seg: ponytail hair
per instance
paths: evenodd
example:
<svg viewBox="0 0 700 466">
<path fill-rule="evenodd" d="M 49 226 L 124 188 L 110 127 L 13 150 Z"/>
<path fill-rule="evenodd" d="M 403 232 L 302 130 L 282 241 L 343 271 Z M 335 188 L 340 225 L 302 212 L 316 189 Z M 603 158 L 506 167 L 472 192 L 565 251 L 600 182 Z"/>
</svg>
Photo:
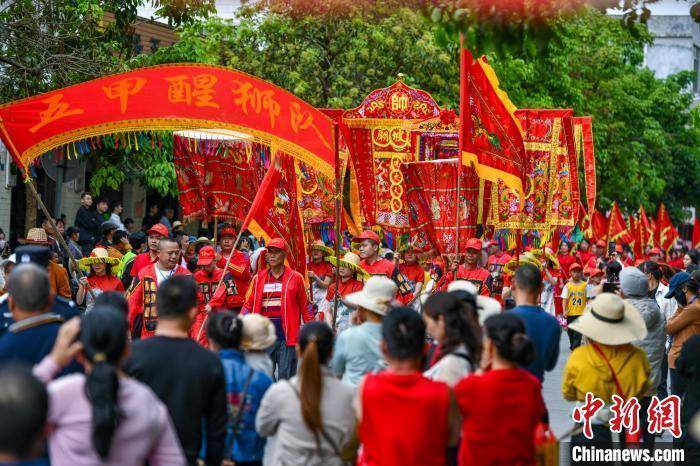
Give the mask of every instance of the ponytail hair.
<svg viewBox="0 0 700 466">
<path fill-rule="evenodd" d="M 117 368 L 126 348 L 128 327 L 125 317 L 122 313 L 110 306 L 95 306 L 91 311 L 82 317 L 80 339 L 83 345 L 83 353 L 92 366 L 92 370 L 86 377 L 85 391 L 92 408 L 92 429 L 91 438 L 93 447 L 102 460 L 106 460 L 109 456 L 112 439 L 121 419 L 121 415 L 118 403 L 119 380 L 117 374 Z"/>
<path fill-rule="evenodd" d="M 534 360 L 535 356 L 535 348 L 531 339 L 527 336 L 523 321 L 515 315 L 507 313 L 502 313 L 487 318 L 484 324 L 487 337 L 493 342 L 499 355 L 504 359 L 522 366 L 526 366 Z"/>
<path fill-rule="evenodd" d="M 473 295 L 461 290 L 457 292 L 439 292 L 429 297 L 423 306 L 423 313 L 435 321 L 442 315 L 444 322 L 445 336 L 440 345 L 439 359 L 451 353 L 459 346 L 463 344 L 466 348 L 471 361 L 480 361 L 482 346 L 482 336 L 476 312 L 476 303 Z M 458 293 L 468 295 L 464 300 L 459 299 Z"/>
<path fill-rule="evenodd" d="M 302 354 L 298 372 L 299 384 L 299 394 L 302 416 L 304 423 L 313 434 L 316 441 L 317 449 L 320 449 L 320 439 L 319 435 L 323 429 L 323 422 L 321 410 L 321 400 L 323 387 L 321 366 L 327 364 L 331 356 L 333 345 L 333 332 L 327 324 L 320 322 L 310 322 L 302 327 L 299 334 L 299 346 Z"/>
<path fill-rule="evenodd" d="M 208 339 L 214 342 L 223 349 L 239 349 L 241 344 L 243 333 L 243 322 L 234 312 L 227 310 L 224 310 L 211 313 L 207 324 L 206 331 Z"/>
</svg>

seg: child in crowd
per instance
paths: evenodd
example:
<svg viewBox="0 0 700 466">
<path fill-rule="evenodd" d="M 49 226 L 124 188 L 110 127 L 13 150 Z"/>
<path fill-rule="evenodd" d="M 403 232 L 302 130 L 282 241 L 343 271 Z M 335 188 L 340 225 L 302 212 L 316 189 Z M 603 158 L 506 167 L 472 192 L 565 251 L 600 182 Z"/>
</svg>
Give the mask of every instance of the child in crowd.
<svg viewBox="0 0 700 466">
<path fill-rule="evenodd" d="M 564 287 L 562 294 L 564 314 L 567 322 L 567 327 L 582 315 L 587 303 L 587 283 L 583 278 L 582 267 L 578 262 L 571 265 L 569 270 L 570 278 Z M 571 351 L 581 345 L 581 334 L 568 327 L 567 330 L 570 344 Z"/>
</svg>

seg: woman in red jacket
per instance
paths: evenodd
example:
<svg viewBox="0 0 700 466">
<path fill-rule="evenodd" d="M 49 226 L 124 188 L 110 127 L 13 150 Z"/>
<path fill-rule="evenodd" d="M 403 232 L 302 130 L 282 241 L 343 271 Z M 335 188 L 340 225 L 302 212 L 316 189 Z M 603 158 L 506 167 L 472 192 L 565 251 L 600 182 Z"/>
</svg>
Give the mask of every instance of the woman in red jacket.
<svg viewBox="0 0 700 466">
<path fill-rule="evenodd" d="M 518 366 L 526 366 L 535 356 L 535 346 L 526 334 L 524 324 L 520 318 L 512 314 L 506 313 L 489 317 L 484 324 L 486 337 L 482 357 L 482 373 L 466 377 L 455 387 L 455 396 L 463 418 L 459 466 L 518 465 L 535 465 L 535 429 L 545 413 L 545 407 L 541 392 L 541 384 L 535 377 Z"/>
</svg>

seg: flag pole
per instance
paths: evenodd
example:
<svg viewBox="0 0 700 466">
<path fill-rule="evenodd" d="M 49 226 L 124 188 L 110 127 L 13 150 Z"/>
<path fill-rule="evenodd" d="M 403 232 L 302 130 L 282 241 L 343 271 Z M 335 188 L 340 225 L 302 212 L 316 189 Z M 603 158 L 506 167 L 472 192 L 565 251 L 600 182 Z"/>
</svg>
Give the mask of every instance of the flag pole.
<svg viewBox="0 0 700 466">
<path fill-rule="evenodd" d="M 341 204 L 342 198 L 340 172 L 339 134 L 339 123 L 334 120 L 334 153 L 335 175 L 335 232 L 336 240 L 334 245 L 336 260 L 336 264 L 338 264 L 340 251 L 341 231 Z M 332 328 L 334 332 L 336 329 L 337 314 L 339 305 L 338 292 L 339 292 L 340 278 L 338 272 L 338 267 L 336 267 L 335 280 L 335 288 L 332 318 Z"/>
<path fill-rule="evenodd" d="M 457 174 L 457 184 L 455 208 L 456 212 L 455 217 L 456 223 L 455 246 L 454 253 L 456 261 L 459 261 L 461 224 L 460 217 L 460 206 L 461 185 L 463 169 L 462 153 L 467 136 L 464 133 L 468 126 L 470 120 L 468 96 L 468 84 L 466 74 L 464 47 L 464 35 L 460 32 L 460 98 L 459 102 L 460 110 L 460 123 L 458 136 L 459 138 L 459 144 Z M 454 273 L 456 280 L 458 268 L 457 266 Z"/>
</svg>

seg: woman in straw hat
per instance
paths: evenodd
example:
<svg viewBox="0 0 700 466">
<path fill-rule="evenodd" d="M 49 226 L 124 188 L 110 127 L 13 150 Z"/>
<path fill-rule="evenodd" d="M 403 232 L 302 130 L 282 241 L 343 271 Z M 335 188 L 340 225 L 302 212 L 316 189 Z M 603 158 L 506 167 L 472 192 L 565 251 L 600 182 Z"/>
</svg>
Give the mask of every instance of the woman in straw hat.
<svg viewBox="0 0 700 466">
<path fill-rule="evenodd" d="M 335 281 L 329 287 L 324 301 L 319 310 L 323 312 L 326 322 L 332 325 L 333 319 L 333 305 L 336 295 L 339 300 L 338 313 L 336 319 L 336 326 L 337 332 L 341 332 L 351 326 L 351 317 L 352 310 L 343 299 L 348 295 L 362 290 L 363 284 L 361 280 L 365 280 L 369 276 L 360 266 L 360 257 L 356 254 L 348 251 L 342 259 L 338 260 L 334 257 L 330 257 L 326 260 L 334 266 L 334 273 L 338 274 L 340 281 L 337 291 Z"/>
<path fill-rule="evenodd" d="M 310 246 L 309 261 L 307 265 L 307 273 L 311 291 L 312 291 L 312 300 L 316 310 L 320 310 L 328 290 L 333 278 L 333 271 L 331 266 L 326 259 L 333 254 L 333 250 L 325 245 L 323 241 L 319 239 L 313 241 Z"/>
<path fill-rule="evenodd" d="M 610 293 L 600 293 L 581 317 L 571 324 L 571 328 L 584 336 L 588 344 L 584 344 L 573 351 L 565 366 L 562 381 L 562 392 L 565 399 L 581 403 L 586 400 L 586 394 L 589 393 L 605 402 L 606 407 L 611 406 L 613 394 L 625 400 L 635 397 L 644 397 L 651 387 L 650 376 L 651 369 L 644 351 L 630 343 L 646 338 L 647 330 L 643 318 L 637 309 L 617 295 Z M 592 430 L 593 440 L 588 440 L 582 432 L 571 437 L 571 445 L 593 442 L 596 447 L 604 448 L 612 446 L 612 435 L 607 423 L 609 419 L 609 410 L 602 408 L 593 420 Z"/>
<path fill-rule="evenodd" d="M 79 279 L 78 288 L 76 295 L 76 301 L 79 306 L 86 302 L 86 310 L 90 311 L 94 305 L 94 299 L 100 294 L 107 291 L 125 292 L 122 282 L 116 275 L 119 259 L 109 256 L 107 249 L 100 247 L 96 247 L 89 256 L 78 261 L 81 268 L 88 272 L 88 277 L 83 276 Z M 88 285 L 95 297 L 93 298 L 87 290 Z"/>
</svg>

